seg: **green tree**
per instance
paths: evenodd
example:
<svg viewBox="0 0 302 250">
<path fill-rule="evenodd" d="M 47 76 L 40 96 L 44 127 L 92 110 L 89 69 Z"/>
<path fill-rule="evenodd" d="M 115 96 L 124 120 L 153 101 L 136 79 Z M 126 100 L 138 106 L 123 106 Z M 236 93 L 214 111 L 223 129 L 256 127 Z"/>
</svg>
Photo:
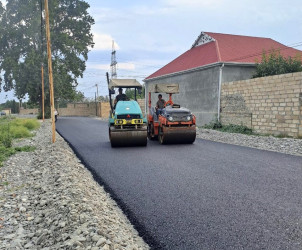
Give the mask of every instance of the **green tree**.
<svg viewBox="0 0 302 250">
<path fill-rule="evenodd" d="M 41 10 L 40 1 L 34 0 L 10 0 L 4 9 L 0 3 L 0 71 L 4 75 L 2 84 L 0 80 L 0 92 L 2 87 L 6 92 L 13 89 L 17 98 L 22 99 L 28 93 L 30 103 L 41 103 L 41 63 L 44 63 L 45 95 L 49 103 L 49 93 L 47 63 L 45 29 L 44 21 L 41 29 Z M 77 97 L 77 93 L 75 89 L 78 83 L 77 78 L 82 77 L 88 57 L 89 48 L 93 47 L 93 37 L 91 31 L 91 26 L 94 22 L 93 18 L 88 14 L 87 10 L 90 6 L 85 1 L 79 0 L 51 0 L 49 2 L 52 57 L 55 100 L 62 99 L 73 99 Z"/>
<path fill-rule="evenodd" d="M 0 104 L 0 110 L 8 108 L 10 108 L 12 113 L 19 113 L 19 103 L 18 103 L 14 100 L 8 100 L 4 103 Z"/>
<path fill-rule="evenodd" d="M 125 94 L 126 94 L 128 98 L 133 99 L 134 99 L 135 96 L 134 89 L 126 89 Z M 141 99 L 145 98 L 145 86 L 143 86 L 142 88 L 141 95 L 140 93 L 139 95 L 137 90 L 136 95 L 137 99 Z"/>
<path fill-rule="evenodd" d="M 298 72 L 302 71 L 302 63 L 301 56 L 297 55 L 296 57 L 292 58 L 293 57 L 284 58 L 280 53 L 280 51 L 273 50 L 268 54 L 265 52 L 263 52 L 261 62 L 256 64 L 256 71 L 254 75 L 253 74 L 253 78 L 262 77 L 273 75 L 284 74 L 289 73 Z"/>
</svg>

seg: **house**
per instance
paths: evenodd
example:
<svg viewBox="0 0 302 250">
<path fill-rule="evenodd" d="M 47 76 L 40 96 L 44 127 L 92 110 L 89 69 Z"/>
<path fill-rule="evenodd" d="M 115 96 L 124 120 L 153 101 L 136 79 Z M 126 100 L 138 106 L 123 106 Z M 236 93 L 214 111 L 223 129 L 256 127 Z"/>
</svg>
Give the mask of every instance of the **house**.
<svg viewBox="0 0 302 250">
<path fill-rule="evenodd" d="M 241 80 L 250 79 L 254 73 L 257 59 L 260 63 L 263 51 L 269 52 L 271 49 L 279 50 L 284 57 L 294 57 L 298 54 L 302 55 L 302 51 L 286 46 L 269 38 L 265 38 L 207 32 L 202 31 L 190 49 L 146 78 L 144 80 L 147 89 L 150 84 L 157 83 L 180 83 L 180 93 L 173 97 L 174 102 L 190 109 L 196 115 L 198 127 L 214 120 L 220 114 L 220 91 L 221 83 Z"/>
<path fill-rule="evenodd" d="M 11 108 L 6 108 L 1 111 L 6 113 L 6 115 L 10 115 L 11 113 Z"/>
</svg>

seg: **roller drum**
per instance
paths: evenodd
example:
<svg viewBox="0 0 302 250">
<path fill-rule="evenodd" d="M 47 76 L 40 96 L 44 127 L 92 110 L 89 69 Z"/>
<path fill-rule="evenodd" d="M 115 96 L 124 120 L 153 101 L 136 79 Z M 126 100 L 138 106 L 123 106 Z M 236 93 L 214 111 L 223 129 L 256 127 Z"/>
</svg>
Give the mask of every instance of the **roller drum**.
<svg viewBox="0 0 302 250">
<path fill-rule="evenodd" d="M 162 144 L 193 144 L 196 138 L 196 130 L 195 126 L 185 127 L 167 127 L 163 126 L 160 132 L 159 138 L 159 142 Z"/>
<path fill-rule="evenodd" d="M 109 134 L 111 145 L 113 147 L 117 147 L 136 146 L 146 146 L 147 144 L 147 129 L 139 130 L 120 130 L 110 129 Z"/>
</svg>

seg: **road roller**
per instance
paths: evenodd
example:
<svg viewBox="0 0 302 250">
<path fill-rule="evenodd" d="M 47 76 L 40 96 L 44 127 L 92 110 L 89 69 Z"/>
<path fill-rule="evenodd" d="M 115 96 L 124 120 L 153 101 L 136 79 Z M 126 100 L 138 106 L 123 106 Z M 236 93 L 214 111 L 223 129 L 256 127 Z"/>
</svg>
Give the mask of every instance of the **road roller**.
<svg viewBox="0 0 302 250">
<path fill-rule="evenodd" d="M 148 86 L 148 121 L 147 135 L 150 140 L 154 140 L 158 139 L 160 144 L 191 144 L 195 142 L 196 136 L 196 117 L 192 114 L 190 110 L 186 108 L 174 103 L 172 99 L 172 94 L 176 94 L 179 93 L 179 84 L 175 83 L 173 84 L 161 83 Z M 160 113 L 156 111 L 155 107 L 152 107 L 151 101 L 152 93 L 165 93 L 169 95 L 169 100 L 164 103 L 164 107 Z"/>
<path fill-rule="evenodd" d="M 141 94 L 142 86 L 136 79 L 111 79 L 109 82 L 109 75 L 107 72 L 107 77 L 109 93 L 109 97 L 110 105 L 111 109 L 109 117 L 109 139 L 112 147 L 139 146 L 147 146 L 147 119 L 143 115 L 140 107 L 136 100 L 137 93 Z M 134 89 L 134 100 L 130 100 L 125 94 L 120 95 L 118 102 L 117 100 L 117 95 L 115 103 L 112 103 L 112 95 L 115 94 L 115 88 L 122 89 Z"/>
</svg>

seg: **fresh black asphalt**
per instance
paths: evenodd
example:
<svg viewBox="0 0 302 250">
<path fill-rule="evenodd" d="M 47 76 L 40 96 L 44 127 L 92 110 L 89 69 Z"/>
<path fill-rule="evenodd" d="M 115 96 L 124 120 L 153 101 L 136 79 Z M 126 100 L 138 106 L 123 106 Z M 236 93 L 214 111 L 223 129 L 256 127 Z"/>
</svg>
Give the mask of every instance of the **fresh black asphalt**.
<svg viewBox="0 0 302 250">
<path fill-rule="evenodd" d="M 197 139 L 193 145 L 161 145 L 156 141 L 148 141 L 148 147 L 111 148 L 108 137 L 108 126 L 106 122 L 91 118 L 60 117 L 56 124 L 58 132 L 68 141 L 85 164 L 94 173 L 95 177 L 112 195 L 147 242 L 155 249 L 292 249 L 302 249 L 302 157 Z"/>
</svg>

